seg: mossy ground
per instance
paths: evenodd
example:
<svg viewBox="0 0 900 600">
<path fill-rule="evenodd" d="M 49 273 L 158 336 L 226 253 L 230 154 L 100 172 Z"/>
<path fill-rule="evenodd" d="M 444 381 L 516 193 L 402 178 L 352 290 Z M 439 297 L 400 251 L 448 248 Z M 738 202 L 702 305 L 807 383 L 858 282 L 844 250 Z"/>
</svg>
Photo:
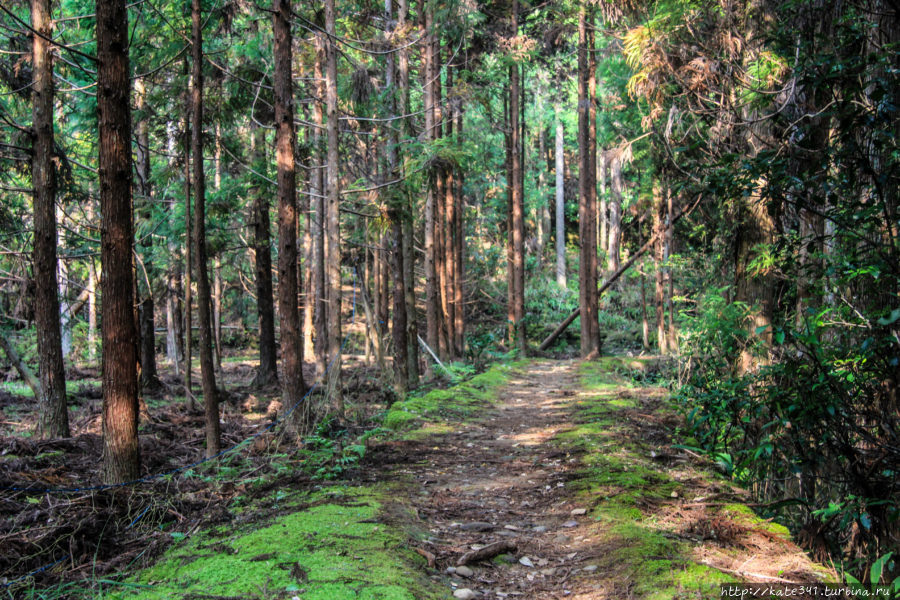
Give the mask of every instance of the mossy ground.
<svg viewBox="0 0 900 600">
<path fill-rule="evenodd" d="M 139 573 L 130 583 L 139 587 L 110 594 L 110 598 L 132 598 L 150 600 L 176 598 L 225 598 L 274 599 L 299 597 L 304 600 L 415 600 L 441 597 L 433 583 L 420 575 L 422 559 L 406 547 L 407 533 L 383 521 L 385 490 L 369 487 L 335 487 L 326 492 L 297 495 L 278 509 L 280 516 L 235 528 L 227 526 L 192 537 L 168 550 L 154 566 Z"/>
<path fill-rule="evenodd" d="M 715 473 L 699 469 L 667 468 L 656 459 L 673 441 L 671 427 L 654 428 L 650 437 L 634 423 L 641 420 L 657 422 L 678 419 L 662 388 L 638 388 L 641 379 L 653 376 L 654 364 L 633 359 L 605 358 L 579 364 L 579 392 L 572 401 L 573 425 L 556 436 L 555 442 L 564 448 L 581 454 L 583 467 L 578 478 L 572 484 L 580 503 L 591 508 L 589 514 L 597 520 L 597 534 L 605 551 L 597 561 L 598 571 L 611 580 L 609 589 L 627 591 L 628 597 L 652 600 L 719 597 L 718 584 L 734 581 L 739 578 L 700 561 L 697 536 L 686 533 L 686 526 L 665 509 L 687 496 L 696 495 L 698 489 L 726 489 L 730 484 Z M 709 507 L 706 518 L 716 522 L 733 523 L 732 532 L 773 534 L 787 541 L 789 536 L 784 528 L 760 518 L 744 504 L 733 502 Z"/>
<path fill-rule="evenodd" d="M 486 371 L 464 382 L 447 389 L 435 389 L 423 394 L 412 393 L 403 401 L 393 404 L 384 421 L 384 426 L 395 431 L 402 431 L 404 439 L 418 439 L 428 435 L 445 432 L 449 421 L 462 422 L 471 417 L 490 404 L 496 397 L 497 391 L 506 384 L 516 370 L 528 364 L 525 360 L 516 363 L 495 365 Z"/>
</svg>

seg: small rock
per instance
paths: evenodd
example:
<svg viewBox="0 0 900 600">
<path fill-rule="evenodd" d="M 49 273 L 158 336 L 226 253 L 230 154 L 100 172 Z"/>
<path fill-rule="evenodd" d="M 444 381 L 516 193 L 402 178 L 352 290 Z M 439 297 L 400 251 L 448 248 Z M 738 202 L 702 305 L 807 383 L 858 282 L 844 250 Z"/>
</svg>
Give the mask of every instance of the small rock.
<svg viewBox="0 0 900 600">
<path fill-rule="evenodd" d="M 586 508 L 575 508 L 569 513 L 573 516 L 577 516 L 584 515 L 588 512 Z"/>
<path fill-rule="evenodd" d="M 450 566 L 446 568 L 446 573 L 450 574 L 454 574 L 457 572 L 457 568 L 453 566 Z"/>
<path fill-rule="evenodd" d="M 572 528 L 577 526 L 578 522 L 574 520 L 570 520 L 565 522 L 560 526 L 567 528 Z"/>
<path fill-rule="evenodd" d="M 520 558 L 518 562 L 524 566 L 529 567 L 534 567 L 534 565 L 530 558 L 526 556 L 524 556 Z"/>
<path fill-rule="evenodd" d="M 560 535 L 555 536 L 554 541 L 555 543 L 562 544 L 567 544 L 571 541 L 571 537 L 563 534 L 558 534 Z"/>
<path fill-rule="evenodd" d="M 679 495 L 677 491 L 674 491 L 669 495 L 673 498 L 678 498 Z"/>
<path fill-rule="evenodd" d="M 472 569 L 466 566 L 460 566 L 455 568 L 455 573 L 460 576 L 468 578 L 473 577 L 474 573 Z"/>
<path fill-rule="evenodd" d="M 483 532 L 490 531 L 494 529 L 494 525 L 486 522 L 475 521 L 461 525 L 460 528 L 465 531 Z"/>
<path fill-rule="evenodd" d="M 555 568 L 545 568 L 547 569 L 542 569 L 540 572 L 543 576 L 548 577 L 552 576 L 555 574 L 556 570 Z"/>
<path fill-rule="evenodd" d="M 540 567 L 544 567 L 548 565 L 549 564 L 549 560 L 545 558 L 540 558 L 542 559 L 538 559 L 537 564 Z"/>
<path fill-rule="evenodd" d="M 512 531 L 521 531 L 521 528 L 518 527 L 510 524 L 506 524 L 505 526 L 504 524 L 504 529 Z"/>
<path fill-rule="evenodd" d="M 585 567 L 584 566 L 583 571 L 590 572 L 596 571 L 598 567 L 596 566 L 598 565 L 589 565 Z"/>
<path fill-rule="evenodd" d="M 533 532 L 538 533 L 543 533 L 547 531 L 549 529 L 545 526 L 541 525 L 533 527 Z"/>
<path fill-rule="evenodd" d="M 461 588 L 454 591 L 453 594 L 454 598 L 461 600 L 470 600 L 477 597 L 477 593 L 472 590 L 468 588 Z"/>
</svg>

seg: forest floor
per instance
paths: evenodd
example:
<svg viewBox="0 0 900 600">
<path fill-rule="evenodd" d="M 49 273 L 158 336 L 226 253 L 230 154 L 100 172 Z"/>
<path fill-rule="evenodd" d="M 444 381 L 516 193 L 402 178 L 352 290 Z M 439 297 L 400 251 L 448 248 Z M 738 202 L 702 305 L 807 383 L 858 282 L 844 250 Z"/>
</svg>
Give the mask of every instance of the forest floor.
<svg viewBox="0 0 900 600">
<path fill-rule="evenodd" d="M 41 594 L 41 575 L 32 578 L 15 593 L 25 597 L 82 597 L 320 599 L 543 598 L 719 598 L 719 584 L 736 581 L 794 584 L 836 580 L 834 575 L 809 560 L 781 526 L 757 517 L 748 507 L 749 495 L 717 473 L 709 462 L 675 446 L 679 422 L 664 389 L 654 385 L 655 360 L 608 358 L 593 362 L 536 360 L 498 366 L 454 388 L 433 391 L 394 405 L 374 434 L 332 440 L 324 430 L 307 442 L 300 457 L 271 438 L 265 462 L 252 447 L 246 456 L 207 473 L 176 481 L 158 482 L 150 489 L 102 497 L 109 508 L 127 507 L 127 516 L 115 527 L 95 522 L 95 534 L 118 540 L 118 553 L 105 550 L 90 572 L 62 577 L 55 595 Z M 82 493 L 78 502 L 99 504 L 96 496 Z M 298 467 L 315 459 L 319 465 L 314 473 Z M 4 501 L 32 502 L 17 496 Z M 485 558 L 471 555 L 484 548 Z"/>
</svg>

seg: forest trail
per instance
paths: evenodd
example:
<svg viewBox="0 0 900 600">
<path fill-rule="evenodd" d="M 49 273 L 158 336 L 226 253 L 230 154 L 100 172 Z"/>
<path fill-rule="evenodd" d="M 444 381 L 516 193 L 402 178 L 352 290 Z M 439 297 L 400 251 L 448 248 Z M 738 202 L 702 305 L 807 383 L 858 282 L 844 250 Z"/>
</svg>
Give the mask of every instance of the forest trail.
<svg viewBox="0 0 900 600">
<path fill-rule="evenodd" d="M 678 419 L 665 404 L 666 393 L 657 387 L 637 387 L 609 370 L 611 362 L 603 366 L 573 361 L 539 361 L 512 372 L 509 381 L 497 391 L 495 405 L 472 422 L 454 424 L 452 431 L 382 445 L 371 454 L 380 467 L 367 472 L 370 480 L 405 479 L 408 495 L 422 526 L 419 554 L 434 556 L 434 577 L 450 585 L 457 598 L 680 598 L 719 597 L 719 588 L 702 587 L 726 581 L 805 582 L 821 580 L 826 573 L 789 540 L 785 529 L 756 517 L 745 505 L 747 494 L 711 472 L 696 458 L 671 448 L 671 432 Z M 499 557 L 457 566 L 460 557 L 472 549 L 507 541 L 512 547 Z M 632 362 L 643 370 L 648 363 Z"/>
</svg>

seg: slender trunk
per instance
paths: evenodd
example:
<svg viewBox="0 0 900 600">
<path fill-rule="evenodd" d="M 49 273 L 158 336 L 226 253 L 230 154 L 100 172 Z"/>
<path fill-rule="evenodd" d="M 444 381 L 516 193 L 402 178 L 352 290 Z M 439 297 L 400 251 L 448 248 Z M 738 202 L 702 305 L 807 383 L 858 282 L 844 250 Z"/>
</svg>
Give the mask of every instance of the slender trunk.
<svg viewBox="0 0 900 600">
<path fill-rule="evenodd" d="M 97 20 L 99 168 L 101 227 L 102 301 L 102 380 L 103 402 L 102 418 L 103 444 L 102 479 L 107 484 L 121 483 L 138 477 L 140 470 L 138 435 L 138 399 L 137 354 L 134 340 L 137 333 L 132 304 L 133 292 L 133 275 L 130 261 L 121 258 L 131 256 L 133 242 L 130 85 L 128 25 L 125 0 L 97 0 L 96 7 Z"/>
<path fill-rule="evenodd" d="M 211 292 L 207 269 L 208 265 L 205 226 L 205 176 L 203 158 L 203 58 L 201 0 L 192 0 L 192 85 L 191 89 L 193 126 L 191 140 L 192 152 L 193 186 L 195 194 L 194 221 L 194 267 L 197 283 L 197 302 L 198 308 L 199 352 L 206 427 L 206 456 L 210 457 L 219 453 L 221 442 L 218 392 L 216 386 L 212 347 L 211 314 Z"/>
<path fill-rule="evenodd" d="M 667 264 L 666 269 L 668 324 L 667 336 L 668 338 L 667 344 L 669 352 L 677 352 L 678 347 L 677 332 L 674 319 L 674 284 L 672 267 L 670 262 L 670 258 L 674 250 L 674 227 L 672 223 L 674 215 L 674 194 L 670 187 L 667 192 L 666 234 L 665 237 L 666 248 L 665 259 Z"/>
<path fill-rule="evenodd" d="M 546 192 L 546 171 L 543 167 L 542 162 L 547 153 L 546 144 L 546 128 L 543 124 L 538 127 L 538 151 L 540 159 L 538 165 L 538 181 L 537 185 L 540 195 L 539 199 L 538 214 L 536 219 L 537 225 L 538 257 L 542 264 L 544 259 L 544 250 L 549 240 L 550 230 L 550 199 Z"/>
<path fill-rule="evenodd" d="M 463 189 L 463 170 L 459 169 L 454 182 L 455 198 L 454 221 L 453 225 L 454 237 L 454 261 L 455 259 L 453 289 L 454 317 L 455 321 L 454 326 L 456 355 L 462 359 L 465 355 L 465 342 L 464 261 L 465 232 L 463 215 L 465 203 Z M 456 103 L 456 142 L 459 146 L 463 133 L 464 118 L 461 101 Z"/>
<path fill-rule="evenodd" d="M 302 255 L 301 259 L 306 266 L 304 271 L 300 270 L 303 301 L 302 323 L 303 343 L 303 359 L 308 360 L 315 357 L 314 338 L 314 316 L 317 294 L 316 280 L 313 275 L 315 256 L 314 244 L 316 224 L 313 213 L 314 199 L 316 180 L 316 173 L 321 169 L 315 169 L 318 154 L 314 148 L 315 138 L 314 128 L 311 124 L 305 131 L 305 142 L 302 154 L 303 160 L 307 168 L 305 186 L 308 193 L 302 194 L 299 200 L 301 213 L 304 220 L 301 243 Z M 304 105 L 302 119 L 310 123 L 308 107 Z"/>
<path fill-rule="evenodd" d="M 212 298 L 214 357 L 214 364 L 217 371 L 221 372 L 222 350 L 222 283 L 221 256 L 217 253 L 213 260 L 213 272 L 214 276 Z M 214 150 L 214 190 L 218 193 L 221 189 L 221 170 L 222 166 L 221 153 L 221 123 L 217 121 L 215 125 Z"/>
<path fill-rule="evenodd" d="M 255 184 L 250 191 L 253 198 L 252 215 L 252 236 L 255 259 L 255 277 L 259 326 L 259 365 L 254 380 L 254 386 L 264 387 L 277 382 L 277 360 L 275 330 L 275 319 L 272 274 L 271 236 L 268 195 L 261 184 Z M 252 143 L 255 166 L 263 168 L 265 160 L 265 130 L 260 127 L 254 127 L 252 135 Z"/>
<path fill-rule="evenodd" d="M 511 227 L 511 262 L 509 267 L 511 271 L 510 302 L 511 306 L 513 337 L 511 341 L 523 356 L 527 351 L 524 315 L 524 204 L 522 149 L 520 111 L 520 85 L 519 66 L 515 64 L 510 69 L 510 129 L 511 179 L 512 189 L 510 223 Z M 519 5 L 518 0 L 513 0 L 512 11 L 512 30 L 514 35 L 518 36 L 518 15 Z"/>
<path fill-rule="evenodd" d="M 650 330 L 647 306 L 646 281 L 643 265 L 640 270 L 641 300 L 642 326 L 642 345 L 643 349 L 649 351 L 650 349 Z"/>
<path fill-rule="evenodd" d="M 54 94 L 51 45 L 45 40 L 52 35 L 50 0 L 32 0 L 31 10 L 32 26 L 40 35 L 33 35 L 32 61 L 33 67 L 32 97 L 33 105 L 33 139 L 32 164 L 34 227 L 33 261 L 35 290 L 34 308 L 37 336 L 40 391 L 38 395 L 39 417 L 36 434 L 40 438 L 68 437 L 69 431 L 61 334 L 57 268 L 56 175 L 54 160 L 53 108 Z"/>
<path fill-rule="evenodd" d="M 153 393 L 161 387 L 157 371 L 155 337 L 155 314 L 152 284 L 155 273 L 153 268 L 152 227 L 150 167 L 149 128 L 146 103 L 146 92 L 143 79 L 137 78 L 135 82 L 135 105 L 141 118 L 136 124 L 136 132 L 135 170 L 140 218 L 143 225 L 143 236 L 140 242 L 141 266 L 136 274 L 137 282 L 140 343 L 141 387 L 143 391 Z"/>
<path fill-rule="evenodd" d="M 327 331 L 327 354 L 329 362 L 327 389 L 336 412 L 342 417 L 344 410 L 341 377 L 342 361 L 340 353 L 342 337 L 341 330 L 341 265 L 339 204 L 340 196 L 338 134 L 337 56 L 334 0 L 325 0 L 325 20 L 327 40 L 326 47 L 326 84 L 327 148 L 326 173 L 327 196 L 325 204 L 325 253 L 326 275 Z"/>
<path fill-rule="evenodd" d="M 168 236 L 167 247 L 169 258 L 169 263 L 166 274 L 166 353 L 168 362 L 173 369 L 176 377 L 180 375 L 179 365 L 181 348 L 180 344 L 183 336 L 181 328 L 181 317 L 179 309 L 181 278 L 180 253 L 175 236 Z M 175 122 L 170 120 L 167 124 L 167 152 L 170 157 L 170 166 L 174 169 L 176 161 L 177 145 L 176 140 L 177 134 Z M 167 199 L 168 220 L 170 228 L 174 228 L 175 224 L 171 201 Z"/>
<path fill-rule="evenodd" d="M 185 99 L 184 166 L 185 229 L 185 252 L 183 326 L 184 338 L 184 390 L 189 407 L 196 407 L 192 389 L 192 347 L 193 343 L 192 316 L 193 305 L 192 272 L 193 258 L 192 211 L 191 198 L 192 194 L 191 157 L 191 96 L 188 92 Z M 186 58 L 185 63 L 185 76 L 188 80 L 188 62 Z"/>
<path fill-rule="evenodd" d="M 424 255 L 426 338 L 427 344 L 432 348 L 437 349 L 439 345 L 439 328 L 437 276 L 435 261 L 435 213 L 436 193 L 431 185 L 427 192 L 424 211 Z M 433 45 L 430 37 L 434 35 L 432 29 L 431 12 L 425 0 L 420 1 L 420 34 L 425 40 L 422 52 L 423 93 L 425 132 L 425 141 L 434 141 L 435 118 L 433 101 L 434 69 Z M 426 375 L 431 376 L 431 369 L 429 365 L 426 369 Z"/>
<path fill-rule="evenodd" d="M 579 158 L 579 225 L 580 251 L 579 274 L 579 303 L 581 310 L 581 354 L 583 358 L 593 358 L 599 355 L 600 348 L 598 314 L 596 228 L 596 200 L 595 169 L 596 153 L 593 99 L 594 78 L 593 59 L 593 11 L 583 5 L 579 17 L 578 76 Z"/>
<path fill-rule="evenodd" d="M 311 180 L 315 187 L 314 203 L 315 209 L 315 217 L 313 221 L 313 277 L 316 296 L 314 300 L 315 358 L 317 378 L 321 379 L 326 374 L 328 349 L 327 344 L 328 333 L 327 326 L 327 288 L 325 282 L 325 225 L 326 221 L 325 204 L 325 182 L 327 155 L 323 147 L 321 132 L 325 125 L 323 104 L 326 93 L 326 87 L 324 81 L 325 41 L 323 34 L 315 33 L 315 51 L 314 74 L 316 81 L 316 100 L 313 105 L 313 144 L 315 149 L 316 165 Z"/>
<path fill-rule="evenodd" d="M 608 161 L 606 151 L 600 151 L 597 163 L 597 174 L 599 186 L 598 238 L 599 249 L 601 253 L 602 269 L 608 269 L 609 259 L 608 234 L 609 224 L 607 192 L 606 182 L 608 173 Z"/>
<path fill-rule="evenodd" d="M 564 128 L 558 110 L 556 116 L 555 155 L 555 183 L 556 251 L 556 276 L 557 284 L 564 288 L 567 286 L 566 271 L 565 240 L 565 191 L 564 138 Z"/>
<path fill-rule="evenodd" d="M 666 205 L 664 197 L 665 192 L 665 182 L 659 181 L 655 184 L 654 195 L 654 210 L 653 221 L 656 237 L 654 253 L 655 261 L 655 297 L 657 342 L 659 354 L 666 354 L 668 350 L 665 322 L 665 278 L 664 274 L 665 248 L 665 233 Z"/>
<path fill-rule="evenodd" d="M 404 193 L 401 205 L 403 210 L 402 221 L 402 231 L 403 241 L 402 246 L 406 310 L 407 314 L 406 333 L 408 376 L 410 389 L 418 385 L 419 371 L 418 357 L 419 353 L 418 330 L 418 321 L 415 290 L 415 263 L 412 207 L 409 195 Z M 410 114 L 409 71 L 409 51 L 405 44 L 397 54 L 399 110 L 404 116 Z M 397 24 L 398 30 L 405 31 L 409 8 L 408 0 L 398 0 Z M 406 138 L 414 137 L 411 119 L 406 116 L 401 121 L 402 132 Z"/>
<path fill-rule="evenodd" d="M 618 270 L 620 263 L 621 229 L 621 211 L 623 196 L 622 162 L 618 156 L 613 156 L 609 162 L 611 196 L 609 204 L 609 226 L 607 248 L 609 269 L 612 273 Z"/>
</svg>

